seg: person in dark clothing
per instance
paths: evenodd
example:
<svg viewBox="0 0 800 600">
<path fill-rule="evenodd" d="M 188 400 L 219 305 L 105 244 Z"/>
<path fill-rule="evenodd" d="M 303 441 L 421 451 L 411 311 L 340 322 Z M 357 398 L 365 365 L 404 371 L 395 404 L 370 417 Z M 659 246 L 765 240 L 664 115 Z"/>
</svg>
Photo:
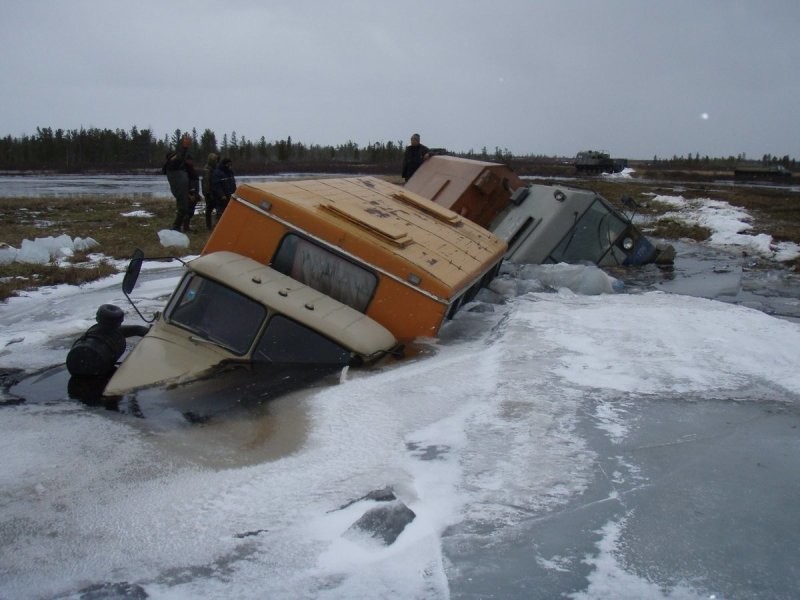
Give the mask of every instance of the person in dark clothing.
<svg viewBox="0 0 800 600">
<path fill-rule="evenodd" d="M 166 160 L 162 168 L 162 173 L 166 175 L 169 184 L 170 190 L 176 201 L 176 215 L 171 229 L 181 231 L 188 222 L 189 214 L 189 175 L 185 163 L 189 157 L 188 153 L 191 139 L 186 133 L 181 139 L 176 150 L 167 153 Z"/>
<path fill-rule="evenodd" d="M 219 156 L 214 153 L 209 153 L 206 164 L 204 168 L 202 179 L 202 193 L 205 200 L 205 218 L 206 226 L 209 231 L 213 229 L 212 218 L 212 214 L 216 211 L 217 221 L 219 217 L 219 213 L 216 206 L 212 189 L 212 175 L 219 161 Z"/>
<path fill-rule="evenodd" d="M 402 171 L 402 176 L 405 181 L 409 179 L 424 161 L 430 156 L 429 149 L 420 143 L 420 134 L 414 133 L 410 139 L 410 145 L 406 147 L 403 160 Z"/>
<path fill-rule="evenodd" d="M 212 191 L 217 212 L 217 221 L 221 217 L 231 197 L 236 189 L 236 183 L 234 174 L 231 168 L 231 158 L 223 158 L 214 170 L 212 174 Z"/>
<path fill-rule="evenodd" d="M 196 208 L 200 198 L 200 177 L 195 168 L 191 156 L 187 156 L 184 166 L 188 176 L 188 201 L 187 212 L 184 216 L 183 223 L 183 231 L 187 233 L 191 231 L 191 218 L 194 216 Z"/>
</svg>

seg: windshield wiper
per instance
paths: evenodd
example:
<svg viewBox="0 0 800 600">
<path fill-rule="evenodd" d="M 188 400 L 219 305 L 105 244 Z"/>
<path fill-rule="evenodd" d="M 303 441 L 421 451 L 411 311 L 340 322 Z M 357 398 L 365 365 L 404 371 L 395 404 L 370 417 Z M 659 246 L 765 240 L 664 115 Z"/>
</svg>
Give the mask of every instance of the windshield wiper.
<svg viewBox="0 0 800 600">
<path fill-rule="evenodd" d="M 195 336 L 197 335 L 191 335 L 189 338 L 191 341 L 205 344 L 219 346 L 219 344 L 218 343 L 206 338 Z"/>
</svg>

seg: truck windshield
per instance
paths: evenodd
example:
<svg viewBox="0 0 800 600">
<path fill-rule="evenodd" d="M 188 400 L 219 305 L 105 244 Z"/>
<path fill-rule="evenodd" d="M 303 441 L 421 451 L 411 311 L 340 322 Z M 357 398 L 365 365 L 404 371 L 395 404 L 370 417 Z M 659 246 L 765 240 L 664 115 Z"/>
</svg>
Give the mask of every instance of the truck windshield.
<svg viewBox="0 0 800 600">
<path fill-rule="evenodd" d="M 628 224 L 618 215 L 601 201 L 597 198 L 584 213 L 552 252 L 549 258 L 550 262 L 578 263 L 584 261 L 589 261 L 599 264 L 604 256 L 619 237 L 626 231 Z"/>
<path fill-rule="evenodd" d="M 259 303 L 221 284 L 193 273 L 188 273 L 185 277 L 171 303 L 166 316 L 169 321 L 182 327 L 203 338 L 227 348 L 239 356 L 247 353 L 267 314 L 266 308 Z"/>
</svg>

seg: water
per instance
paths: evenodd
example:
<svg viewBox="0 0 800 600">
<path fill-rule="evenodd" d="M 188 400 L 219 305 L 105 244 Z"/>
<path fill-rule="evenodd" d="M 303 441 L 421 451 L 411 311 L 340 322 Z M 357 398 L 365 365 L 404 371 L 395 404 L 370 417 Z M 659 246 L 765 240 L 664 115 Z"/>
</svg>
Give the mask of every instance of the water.
<svg viewBox="0 0 800 600">
<path fill-rule="evenodd" d="M 612 273 L 624 281 L 628 292 L 655 290 L 716 300 L 749 307 L 780 318 L 800 323 L 800 277 L 777 263 L 743 255 L 731 250 L 711 247 L 705 244 L 679 240 L 671 242 L 676 250 L 676 258 L 673 265 L 668 267 L 658 267 L 654 265 Z"/>
<path fill-rule="evenodd" d="M 73 197 L 90 195 L 99 196 L 170 197 L 170 192 L 165 177 L 160 174 L 116 175 L 47 175 L 35 174 L 13 175 L 0 175 L 0 197 L 10 198 Z"/>
<path fill-rule="evenodd" d="M 169 187 L 165 177 L 161 173 L 155 172 L 150 174 L 146 173 L 125 175 L 107 175 L 102 174 L 82 175 L 24 174 L 20 175 L 0 174 L 0 197 L 9 198 L 77 197 L 84 196 L 118 196 L 148 198 L 171 198 Z M 312 178 L 338 176 L 329 174 L 296 173 L 267 176 L 236 176 L 239 183 L 258 181 L 272 181 L 290 178 Z"/>
</svg>

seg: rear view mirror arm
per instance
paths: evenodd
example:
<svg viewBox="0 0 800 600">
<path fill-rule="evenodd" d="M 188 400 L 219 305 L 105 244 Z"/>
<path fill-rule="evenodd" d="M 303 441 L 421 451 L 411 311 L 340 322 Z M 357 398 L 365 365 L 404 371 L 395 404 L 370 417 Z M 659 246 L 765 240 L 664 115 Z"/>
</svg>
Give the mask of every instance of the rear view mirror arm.
<svg viewBox="0 0 800 600">
<path fill-rule="evenodd" d="M 145 318 L 131 298 L 130 294 L 134 289 L 140 273 L 142 264 L 145 259 L 144 253 L 141 249 L 137 248 L 134 252 L 129 263 L 124 276 L 122 284 L 123 293 L 140 318 L 147 323 L 151 323 L 155 320 L 155 316 L 149 319 Z M 179 257 L 156 257 L 146 259 L 148 260 L 155 260 L 172 259 L 177 260 L 185 266 L 186 262 Z"/>
</svg>

